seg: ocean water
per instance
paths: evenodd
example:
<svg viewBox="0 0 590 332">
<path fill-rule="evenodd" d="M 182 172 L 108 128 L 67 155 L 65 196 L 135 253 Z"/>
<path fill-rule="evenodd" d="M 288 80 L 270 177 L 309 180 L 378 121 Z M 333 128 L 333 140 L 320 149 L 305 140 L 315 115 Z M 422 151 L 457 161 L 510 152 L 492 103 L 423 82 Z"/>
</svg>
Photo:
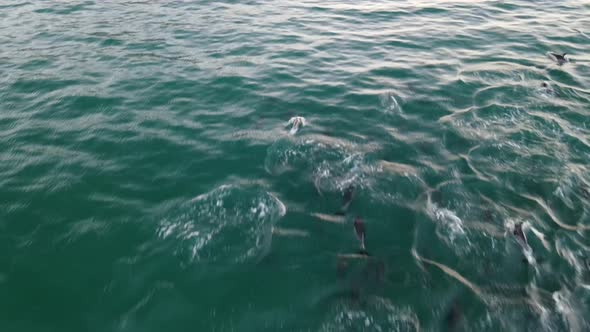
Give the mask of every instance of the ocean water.
<svg viewBox="0 0 590 332">
<path fill-rule="evenodd" d="M 581 0 L 433 1 L 266 0 L 234 1 L 44 1 L 1 0 L 0 5 L 0 331 L 168 331 L 590 331 L 590 2 Z M 352 222 L 357 218 L 364 220 L 366 255 L 362 255 Z M 568 52 L 568 62 L 559 64 L 549 54 Z M 305 125 L 292 130 L 290 118 L 305 117 Z"/>
</svg>

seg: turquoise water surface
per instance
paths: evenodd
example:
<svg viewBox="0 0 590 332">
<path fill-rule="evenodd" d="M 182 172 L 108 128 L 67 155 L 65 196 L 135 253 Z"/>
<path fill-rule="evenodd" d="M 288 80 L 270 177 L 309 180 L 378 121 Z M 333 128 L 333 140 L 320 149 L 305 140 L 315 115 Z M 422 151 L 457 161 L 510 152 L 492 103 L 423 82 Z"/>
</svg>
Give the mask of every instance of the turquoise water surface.
<svg viewBox="0 0 590 332">
<path fill-rule="evenodd" d="M 139 331 L 590 331 L 590 2 L 581 0 L 433 1 L 263 0 L 239 1 L 42 1 L 0 0 L 0 331 Z M 359 253 L 360 243 L 352 223 L 358 217 L 364 221 L 367 256 Z M 302 116 L 306 123 L 292 130 L 289 119 Z M 559 63 L 549 52 L 568 53 L 566 63 Z"/>
</svg>

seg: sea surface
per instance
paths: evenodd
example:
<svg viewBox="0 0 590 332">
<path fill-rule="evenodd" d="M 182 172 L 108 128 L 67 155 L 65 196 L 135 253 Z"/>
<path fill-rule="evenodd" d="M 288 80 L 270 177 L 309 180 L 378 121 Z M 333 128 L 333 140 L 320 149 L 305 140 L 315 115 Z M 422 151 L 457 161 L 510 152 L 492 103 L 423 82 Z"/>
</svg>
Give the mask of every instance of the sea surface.
<svg viewBox="0 0 590 332">
<path fill-rule="evenodd" d="M 0 0 L 0 332 L 206 331 L 590 331 L 590 2 L 584 0 L 430 1 L 268 0 L 220 1 L 44 1 Z M 567 53 L 565 63 L 549 53 Z"/>
</svg>

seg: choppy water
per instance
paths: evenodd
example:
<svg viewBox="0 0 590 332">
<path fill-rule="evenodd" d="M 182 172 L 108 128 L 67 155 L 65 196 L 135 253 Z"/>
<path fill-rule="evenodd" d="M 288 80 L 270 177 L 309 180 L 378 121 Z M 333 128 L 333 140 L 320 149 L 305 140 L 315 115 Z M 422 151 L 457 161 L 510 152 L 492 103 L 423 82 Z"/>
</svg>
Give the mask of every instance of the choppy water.
<svg viewBox="0 0 590 332">
<path fill-rule="evenodd" d="M 590 304 L 590 4 L 586 1 L 99 1 L 2 1 L 0 10 L 0 331 L 589 331 Z M 351 224 L 357 215 L 365 219 L 368 258 L 354 254 L 360 249 Z M 292 116 L 304 116 L 308 123 L 292 136 L 286 124 Z M 568 52 L 570 62 L 558 66 L 547 52 Z M 345 216 L 336 215 L 347 191 L 354 196 Z M 528 246 L 512 234 L 521 222 Z"/>
</svg>

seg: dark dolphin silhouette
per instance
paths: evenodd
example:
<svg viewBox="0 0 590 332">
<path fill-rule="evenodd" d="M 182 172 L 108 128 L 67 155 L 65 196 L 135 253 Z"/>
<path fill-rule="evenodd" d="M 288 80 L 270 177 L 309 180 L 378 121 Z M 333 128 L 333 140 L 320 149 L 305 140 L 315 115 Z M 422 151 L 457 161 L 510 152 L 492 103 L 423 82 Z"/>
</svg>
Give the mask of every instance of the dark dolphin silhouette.
<svg viewBox="0 0 590 332">
<path fill-rule="evenodd" d="M 549 53 L 556 62 L 560 65 L 561 65 L 568 62 L 568 60 L 566 57 L 567 53 L 558 54 L 558 53 L 551 52 Z"/>
<path fill-rule="evenodd" d="M 541 85 L 541 87 L 546 94 L 554 96 L 559 96 L 559 93 L 556 92 L 551 85 L 547 82 L 542 82 Z"/>
<path fill-rule="evenodd" d="M 445 324 L 448 330 L 451 331 L 455 330 L 459 325 L 461 321 L 463 315 L 460 307 L 459 302 L 456 298 L 452 304 L 449 310 L 445 316 Z"/>
<path fill-rule="evenodd" d="M 364 221 L 359 217 L 356 217 L 354 224 L 355 233 L 360 242 L 360 248 L 359 253 L 363 255 L 369 255 L 365 247 L 365 243 L 366 229 Z"/>
<path fill-rule="evenodd" d="M 522 228 L 523 224 L 522 222 L 515 224 L 513 232 L 513 234 L 521 244 L 522 245 L 528 247 L 528 242 L 525 234 Z"/>
</svg>

